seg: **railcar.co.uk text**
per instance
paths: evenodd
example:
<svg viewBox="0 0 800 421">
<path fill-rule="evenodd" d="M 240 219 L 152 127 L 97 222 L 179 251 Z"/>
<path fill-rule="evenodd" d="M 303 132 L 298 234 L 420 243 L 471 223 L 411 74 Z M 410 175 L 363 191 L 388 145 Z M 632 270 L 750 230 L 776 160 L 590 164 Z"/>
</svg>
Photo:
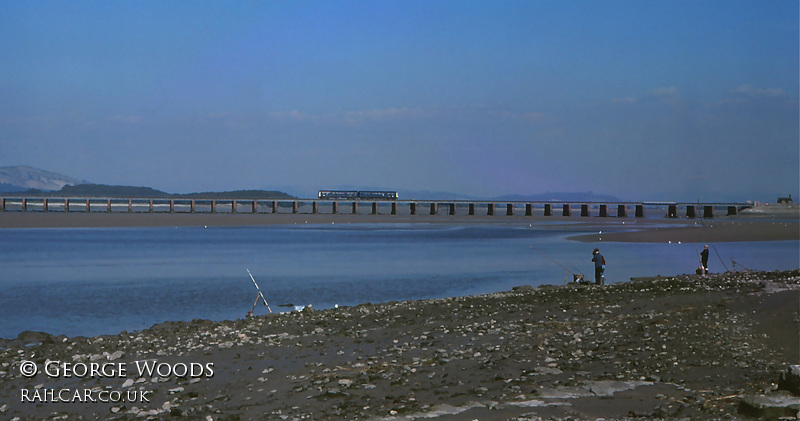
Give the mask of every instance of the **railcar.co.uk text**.
<svg viewBox="0 0 800 421">
<path fill-rule="evenodd" d="M 210 378 L 214 376 L 214 363 L 160 363 L 156 360 L 148 360 L 134 361 L 135 370 L 129 370 L 129 364 L 124 362 L 104 363 L 93 362 L 87 363 L 80 362 L 72 363 L 53 360 L 47 360 L 41 367 L 34 361 L 22 361 L 19 366 L 20 374 L 25 377 L 32 378 L 41 372 L 51 379 L 80 378 L 127 378 L 129 373 L 135 374 L 137 378 L 168 378 L 172 377 L 185 378 Z M 52 388 L 37 387 L 32 389 L 20 389 L 20 396 L 21 402 L 39 403 L 98 402 L 104 403 L 119 402 L 137 402 L 144 403 L 149 402 L 149 396 L 153 391 L 135 390 L 122 391 L 94 388 L 90 389 Z"/>
</svg>

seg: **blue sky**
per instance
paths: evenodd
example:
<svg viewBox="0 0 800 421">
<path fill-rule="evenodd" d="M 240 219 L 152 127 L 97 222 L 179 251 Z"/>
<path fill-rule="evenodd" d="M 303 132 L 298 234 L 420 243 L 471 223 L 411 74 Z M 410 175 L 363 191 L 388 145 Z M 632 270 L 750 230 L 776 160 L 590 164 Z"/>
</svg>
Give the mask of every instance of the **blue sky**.
<svg viewBox="0 0 800 421">
<path fill-rule="evenodd" d="M 798 110 L 798 1 L 525 1 L 238 1 L 0 2 L 0 166 L 29 165 L 105 184 L 144 185 L 171 192 L 247 189 L 281 189 L 298 195 L 341 186 L 446 191 L 482 197 L 562 191 L 593 191 L 631 200 L 774 200 L 780 195 L 800 196 L 800 142 Z"/>
</svg>

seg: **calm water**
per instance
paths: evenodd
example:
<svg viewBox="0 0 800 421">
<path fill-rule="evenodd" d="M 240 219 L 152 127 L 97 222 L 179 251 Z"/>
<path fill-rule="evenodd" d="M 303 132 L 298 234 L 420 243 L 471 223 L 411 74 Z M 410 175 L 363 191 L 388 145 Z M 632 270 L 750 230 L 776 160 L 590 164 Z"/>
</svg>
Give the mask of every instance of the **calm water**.
<svg viewBox="0 0 800 421">
<path fill-rule="evenodd" d="M 517 285 L 562 284 L 570 274 L 543 254 L 574 271 L 592 276 L 591 250 L 598 245 L 565 240 L 581 232 L 597 232 L 596 228 L 562 230 L 553 224 L 541 223 L 537 225 L 479 225 L 459 226 L 416 224 L 408 225 L 321 225 L 218 228 L 0 229 L 0 337 L 14 337 L 21 331 L 34 330 L 70 336 L 108 334 L 141 329 L 166 320 L 221 319 L 241 318 L 251 309 L 257 292 L 245 269 L 249 268 L 275 312 L 278 304 L 313 305 L 318 308 L 376 302 L 473 294 L 506 290 Z M 598 244 L 607 261 L 606 280 L 612 282 L 627 281 L 630 277 L 692 273 L 698 264 L 695 244 L 642 244 L 604 243 Z M 723 263 L 731 268 L 731 258 L 748 268 L 762 270 L 798 268 L 799 244 L 795 242 L 716 243 L 710 259 L 711 272 L 724 271 Z M 255 314 L 267 312 L 262 303 Z"/>
</svg>

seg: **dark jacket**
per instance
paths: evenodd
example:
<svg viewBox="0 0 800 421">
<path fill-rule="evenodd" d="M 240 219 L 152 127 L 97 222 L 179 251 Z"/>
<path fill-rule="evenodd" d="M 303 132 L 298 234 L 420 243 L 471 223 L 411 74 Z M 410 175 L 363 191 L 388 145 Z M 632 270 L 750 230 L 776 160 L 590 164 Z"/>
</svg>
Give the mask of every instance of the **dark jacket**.
<svg viewBox="0 0 800 421">
<path fill-rule="evenodd" d="M 604 265 L 604 261 L 603 256 L 599 253 L 595 255 L 594 255 L 592 259 L 592 262 L 594 262 L 596 268 L 602 268 Z"/>
</svg>

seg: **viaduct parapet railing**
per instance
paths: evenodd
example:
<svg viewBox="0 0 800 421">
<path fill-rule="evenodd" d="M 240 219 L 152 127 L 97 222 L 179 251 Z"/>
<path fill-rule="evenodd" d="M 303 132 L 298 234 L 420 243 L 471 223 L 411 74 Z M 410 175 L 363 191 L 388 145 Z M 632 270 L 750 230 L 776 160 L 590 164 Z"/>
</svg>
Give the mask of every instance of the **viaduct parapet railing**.
<svg viewBox="0 0 800 421">
<path fill-rule="evenodd" d="M 723 213 L 727 216 L 737 215 L 739 210 L 753 206 L 747 203 L 690 203 L 668 202 L 589 202 L 567 201 L 463 201 L 429 200 L 368 201 L 301 199 L 187 199 L 163 198 L 111 198 L 89 197 L 18 197 L 6 196 L 0 198 L 0 212 L 66 212 L 147 213 L 180 213 L 275 214 L 282 213 L 305 214 L 396 215 L 459 215 L 472 216 L 479 215 L 572 216 L 627 217 L 644 218 L 648 208 L 662 212 L 665 217 L 710 218 Z"/>
</svg>

